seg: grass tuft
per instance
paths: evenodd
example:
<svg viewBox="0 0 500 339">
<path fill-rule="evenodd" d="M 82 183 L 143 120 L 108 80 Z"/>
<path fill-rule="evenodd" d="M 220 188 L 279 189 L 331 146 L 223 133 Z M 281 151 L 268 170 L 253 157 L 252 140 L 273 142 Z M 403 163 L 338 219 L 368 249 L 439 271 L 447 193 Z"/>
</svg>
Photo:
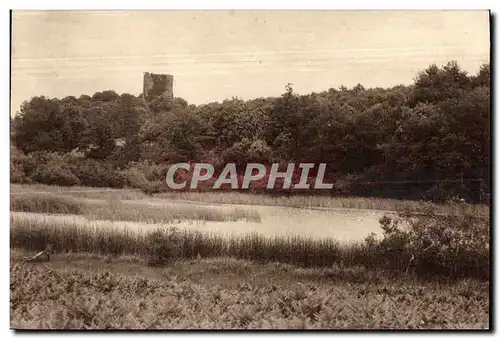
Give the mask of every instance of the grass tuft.
<svg viewBox="0 0 500 339">
<path fill-rule="evenodd" d="M 11 196 L 10 205 L 10 211 L 29 212 L 47 213 L 54 214 L 82 214 L 83 212 L 82 203 L 76 199 L 69 197 L 58 196 L 53 194 L 43 193 L 22 193 L 24 194 L 13 195 Z"/>
</svg>

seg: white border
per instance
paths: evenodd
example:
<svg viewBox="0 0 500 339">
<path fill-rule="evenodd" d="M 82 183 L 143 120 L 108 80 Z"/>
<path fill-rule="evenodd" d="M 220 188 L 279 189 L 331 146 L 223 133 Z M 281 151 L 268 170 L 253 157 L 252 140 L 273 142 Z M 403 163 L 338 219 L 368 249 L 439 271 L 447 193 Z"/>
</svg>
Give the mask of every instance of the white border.
<svg viewBox="0 0 500 339">
<path fill-rule="evenodd" d="M 248 0 L 232 1 L 215 1 L 189 0 L 165 2 L 147 0 L 137 1 L 122 1 L 118 3 L 123 6 L 122 9 L 251 9 L 335 9 L 339 10 L 356 9 L 396 9 L 407 10 L 416 9 L 420 10 L 427 9 L 439 10 L 444 9 L 477 9 L 491 9 L 498 14 L 498 1 L 477 0 L 473 1 L 434 1 L 422 0 L 411 3 L 399 1 L 386 1 L 354 0 L 338 2 L 324 0 L 292 1 L 294 0 L 278 1 Z M 5 110 L 4 115 L 6 119 L 10 112 L 9 95 L 9 48 L 10 44 L 9 33 L 9 9 L 19 10 L 34 9 L 119 9 L 115 7 L 116 3 L 92 0 L 80 1 L 46 1 L 42 2 L 33 0 L 29 1 L 3 1 L 0 16 L 2 22 L 0 35 L 2 51 L 2 72 L 3 77 L 1 94 L 2 106 Z M 1 257 L 2 271 L 5 275 L 9 268 L 9 233 L 8 229 L 9 219 L 9 183 L 7 179 L 9 175 L 9 123 L 1 124 L 1 137 L 6 139 L 0 145 L 0 150 L 5 161 L 1 167 L 1 177 L 6 179 L 1 181 L 0 194 L 3 202 L 1 212 L 5 219 L 2 229 L 4 233 L 2 246 L 4 253 Z M 0 290 L 2 298 L 1 306 L 2 336 L 13 337 L 14 333 L 10 331 L 9 306 L 9 282 L 7 278 L 3 278 Z M 497 140 L 495 140 L 495 159 L 499 159 Z M 495 244 L 499 244 L 499 232 L 497 227 L 495 238 Z M 437 337 L 438 333 L 434 334 L 426 333 L 418 336 Z M 47 337 L 56 337 L 57 332 L 53 334 L 43 334 Z M 498 130 L 499 118 L 495 122 L 495 129 Z M 498 309 L 495 318 L 495 323 L 498 324 Z M 351 335 L 360 338 L 363 333 Z M 497 57 L 491 62 L 496 66 Z M 201 337 L 209 334 L 196 334 Z M 102 334 L 93 333 L 92 336 L 97 336 Z M 147 334 L 141 332 L 140 337 Z M 495 94 L 498 99 L 498 94 L 496 90 Z M 494 38 L 496 43 L 499 38 Z M 497 190 L 498 183 L 494 189 Z M 83 335 L 74 333 L 77 336 Z M 378 336 L 382 334 L 372 334 Z M 250 334 L 241 334 L 247 336 Z M 266 336 L 270 334 L 262 334 Z"/>
<path fill-rule="evenodd" d="M 372 9 L 391 10 L 397 9 L 406 10 L 416 10 L 431 9 L 435 10 L 448 9 L 455 9 L 459 10 L 472 9 L 491 9 L 495 2 L 490 0 L 460 1 L 441 1 L 423 0 L 411 3 L 398 1 L 385 1 L 355 0 L 334 2 L 326 0 L 310 0 L 306 1 L 286 0 L 254 0 L 226 1 L 217 0 L 208 2 L 200 0 L 166 1 L 143 0 L 141 1 L 120 1 L 123 9 L 204 9 L 208 9 L 212 10 L 221 9 L 312 9 L 322 10 L 324 9 L 345 10 Z M 13 4 L 8 8 L 17 9 L 117 9 L 116 3 L 95 0 L 66 2 L 60 1 L 45 1 L 41 4 L 39 1 L 27 0 L 21 1 L 6 1 L 5 4 Z"/>
</svg>

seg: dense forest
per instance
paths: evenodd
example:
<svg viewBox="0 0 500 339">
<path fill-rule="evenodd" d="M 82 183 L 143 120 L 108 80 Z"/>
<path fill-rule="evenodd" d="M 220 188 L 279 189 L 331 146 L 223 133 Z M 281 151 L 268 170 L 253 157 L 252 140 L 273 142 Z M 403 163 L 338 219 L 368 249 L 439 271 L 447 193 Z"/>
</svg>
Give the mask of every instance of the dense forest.
<svg viewBox="0 0 500 339">
<path fill-rule="evenodd" d="M 490 191 L 490 65 L 483 65 L 474 76 L 462 70 L 455 61 L 440 67 L 433 65 L 416 75 L 412 85 L 387 88 L 365 88 L 359 84 L 350 89 L 343 87 L 299 96 L 289 84 L 281 96 L 255 99 L 246 101 L 236 98 L 200 105 L 191 105 L 180 97 L 170 101 L 159 98 L 147 103 L 141 95 L 119 94 L 111 90 L 78 97 L 71 96 L 59 99 L 40 96 L 24 102 L 19 111 L 11 120 L 11 182 L 112 187 L 137 187 L 153 192 L 165 190 L 165 175 L 169 164 L 181 162 L 211 162 L 218 171 L 231 161 L 242 167 L 249 162 L 286 164 L 290 162 L 327 163 L 325 181 L 334 183 L 334 189 L 323 194 L 391 197 L 395 198 L 444 200 L 459 196 L 474 202 L 487 202 Z M 260 191 L 256 185 L 251 191 Z"/>
</svg>

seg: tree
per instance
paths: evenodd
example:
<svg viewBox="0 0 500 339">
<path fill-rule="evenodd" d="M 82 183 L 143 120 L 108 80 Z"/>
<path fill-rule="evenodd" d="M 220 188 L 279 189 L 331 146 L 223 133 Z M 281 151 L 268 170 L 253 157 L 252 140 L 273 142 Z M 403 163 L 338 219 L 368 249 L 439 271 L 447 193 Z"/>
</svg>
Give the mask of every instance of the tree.
<svg viewBox="0 0 500 339">
<path fill-rule="evenodd" d="M 88 158 L 95 159 L 103 159 L 108 157 L 113 151 L 115 147 L 114 128 L 110 115 L 106 114 L 106 108 L 101 106 L 102 107 L 94 107 L 90 112 L 92 118 L 88 120 L 89 122 L 88 127 L 83 134 L 80 144 L 80 148 L 84 150 Z"/>
<path fill-rule="evenodd" d="M 444 100 L 454 97 L 459 97 L 464 91 L 469 90 L 472 86 L 472 82 L 465 71 L 462 71 L 456 61 L 451 61 L 441 68 L 439 68 L 434 64 L 424 71 L 419 73 L 415 80 L 414 96 L 415 96 L 416 103 L 421 102 L 435 103 Z"/>
<path fill-rule="evenodd" d="M 21 106 L 20 113 L 16 115 L 12 122 L 12 139 L 16 147 L 25 152 L 34 152 L 44 150 L 57 152 L 58 151 L 69 150 L 65 148 L 65 142 L 63 134 L 63 128 L 67 122 L 61 108 L 60 100 L 56 99 L 50 99 L 42 96 L 33 98 L 29 101 L 25 101 Z M 68 128 L 64 132 L 68 133 Z"/>
<path fill-rule="evenodd" d="M 476 76 L 472 77 L 472 81 L 475 87 L 483 86 L 490 87 L 491 79 L 490 66 L 489 62 L 488 64 L 483 64 L 480 68 L 479 72 Z"/>
</svg>

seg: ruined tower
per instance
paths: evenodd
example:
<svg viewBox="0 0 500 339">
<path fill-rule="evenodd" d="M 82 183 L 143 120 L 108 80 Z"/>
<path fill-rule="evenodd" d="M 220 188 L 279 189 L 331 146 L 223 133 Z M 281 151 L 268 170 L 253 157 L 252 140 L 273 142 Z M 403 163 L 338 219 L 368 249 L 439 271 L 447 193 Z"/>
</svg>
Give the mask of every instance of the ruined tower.
<svg viewBox="0 0 500 339">
<path fill-rule="evenodd" d="M 156 74 L 145 72 L 143 80 L 143 92 L 144 98 L 147 102 L 151 102 L 152 99 L 159 97 L 161 97 L 167 101 L 173 101 L 173 75 L 163 74 Z"/>
</svg>

